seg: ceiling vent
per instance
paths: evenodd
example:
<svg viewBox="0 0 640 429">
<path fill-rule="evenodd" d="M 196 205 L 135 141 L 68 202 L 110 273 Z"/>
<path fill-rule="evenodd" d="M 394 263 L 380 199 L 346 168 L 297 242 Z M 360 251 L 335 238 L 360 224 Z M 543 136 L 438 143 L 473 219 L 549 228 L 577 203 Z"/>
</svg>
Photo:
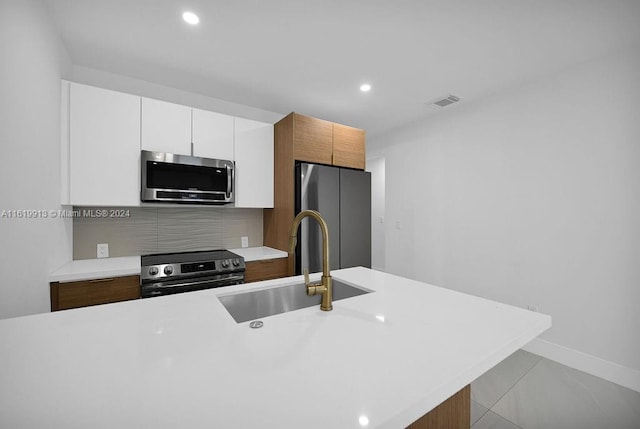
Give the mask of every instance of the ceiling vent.
<svg viewBox="0 0 640 429">
<path fill-rule="evenodd" d="M 442 108 L 454 103 L 460 101 L 460 98 L 454 95 L 450 94 L 444 98 L 440 98 L 435 100 L 428 103 L 426 104 L 436 107 Z"/>
</svg>

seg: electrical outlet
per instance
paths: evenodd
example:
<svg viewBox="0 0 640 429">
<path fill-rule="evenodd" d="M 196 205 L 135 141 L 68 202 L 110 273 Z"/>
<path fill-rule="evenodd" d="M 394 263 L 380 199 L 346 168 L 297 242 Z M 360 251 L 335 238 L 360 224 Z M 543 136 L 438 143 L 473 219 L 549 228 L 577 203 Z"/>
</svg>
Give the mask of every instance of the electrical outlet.
<svg viewBox="0 0 640 429">
<path fill-rule="evenodd" d="M 97 258 L 108 258 L 109 256 L 109 248 L 108 243 L 100 243 L 98 244 L 97 245 Z"/>
<path fill-rule="evenodd" d="M 249 245 L 249 240 L 247 236 L 242 236 L 241 239 L 241 247 L 244 248 L 248 247 Z"/>
<path fill-rule="evenodd" d="M 527 308 L 529 311 L 538 312 L 539 312 L 539 310 L 537 306 L 533 305 L 528 305 Z"/>
</svg>

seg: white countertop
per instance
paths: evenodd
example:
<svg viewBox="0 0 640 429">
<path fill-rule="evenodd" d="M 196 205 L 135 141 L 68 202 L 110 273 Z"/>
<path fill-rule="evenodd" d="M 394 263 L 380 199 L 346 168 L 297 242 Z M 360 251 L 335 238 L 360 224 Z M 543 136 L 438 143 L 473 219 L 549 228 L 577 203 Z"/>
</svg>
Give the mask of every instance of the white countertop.
<svg viewBox="0 0 640 429">
<path fill-rule="evenodd" d="M 50 275 L 49 282 L 67 282 L 130 275 L 140 275 L 140 256 L 131 256 L 129 257 L 119 257 L 83 260 L 78 260 L 72 261 L 64 265 Z"/>
<path fill-rule="evenodd" d="M 69 262 L 58 269 L 49 276 L 49 282 L 66 282 L 86 280 L 119 276 L 136 275 L 140 274 L 140 256 L 132 256 L 130 257 L 119 257 L 83 260 L 76 260 Z M 229 249 L 233 252 L 243 257 L 246 262 L 287 257 L 287 253 L 279 250 L 263 246 L 261 247 L 254 247 L 234 249 Z"/>
<path fill-rule="evenodd" d="M 4 320 L 0 320 L 0 426 L 15 428 L 52 427 L 79 428 L 173 428 L 177 427 L 200 428 L 362 428 L 360 421 L 368 420 L 368 428 L 397 428 L 407 426 L 551 326 L 551 317 L 364 268 L 332 271 L 333 278 L 368 288 L 374 292 L 334 302 L 334 311 L 324 312 L 317 306 L 264 318 L 264 328 L 251 330 L 248 322 L 236 324 L 216 296 L 300 282 L 300 277 L 262 282 Z"/>
<path fill-rule="evenodd" d="M 254 247 L 242 248 L 230 249 L 228 250 L 239 255 L 243 257 L 246 262 L 261 260 L 275 259 L 288 257 L 287 252 L 263 246 L 264 247 Z"/>
</svg>

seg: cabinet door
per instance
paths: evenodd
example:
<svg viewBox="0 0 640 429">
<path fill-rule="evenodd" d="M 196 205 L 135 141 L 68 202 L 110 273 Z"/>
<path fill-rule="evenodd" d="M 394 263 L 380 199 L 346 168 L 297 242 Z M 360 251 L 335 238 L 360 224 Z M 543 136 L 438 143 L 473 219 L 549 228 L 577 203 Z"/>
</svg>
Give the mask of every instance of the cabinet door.
<svg viewBox="0 0 640 429">
<path fill-rule="evenodd" d="M 54 282 L 50 284 L 51 306 L 52 311 L 83 307 L 136 299 L 140 299 L 140 279 L 138 275 L 131 276 L 99 279 L 62 283 Z"/>
<path fill-rule="evenodd" d="M 360 129 L 354 128 L 339 124 L 333 124 L 333 165 L 358 169 L 365 169 L 365 131 Z"/>
<path fill-rule="evenodd" d="M 74 205 L 136 206 L 140 204 L 140 97 L 94 87 L 72 83 L 70 87 L 69 100 L 69 202 Z"/>
<path fill-rule="evenodd" d="M 273 125 L 241 118 L 235 118 L 235 203 L 235 207 L 245 207 L 272 208 L 274 192 L 274 162 Z"/>
<path fill-rule="evenodd" d="M 293 143 L 294 159 L 308 162 L 325 164 L 330 165 L 332 162 L 332 142 L 333 124 L 330 122 L 298 114 L 294 114 L 294 118 Z"/>
<path fill-rule="evenodd" d="M 234 118 L 228 115 L 197 109 L 192 109 L 193 120 L 192 127 L 192 140 L 194 145 L 193 150 L 195 156 L 227 160 L 234 160 Z"/>
<path fill-rule="evenodd" d="M 191 108 L 189 107 L 152 99 L 142 98 L 142 126 L 141 147 L 145 150 L 187 155 L 191 155 Z"/>
<path fill-rule="evenodd" d="M 286 258 L 278 258 L 275 259 L 252 261 L 246 263 L 245 279 L 245 283 L 255 282 L 260 281 L 273 279 L 287 277 L 288 259 Z"/>
</svg>

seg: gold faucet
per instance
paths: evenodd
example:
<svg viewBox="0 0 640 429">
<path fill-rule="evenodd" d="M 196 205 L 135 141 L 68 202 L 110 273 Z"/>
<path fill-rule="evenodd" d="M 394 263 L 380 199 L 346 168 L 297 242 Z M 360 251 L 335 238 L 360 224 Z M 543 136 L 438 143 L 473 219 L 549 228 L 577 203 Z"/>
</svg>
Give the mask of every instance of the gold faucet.
<svg viewBox="0 0 640 429">
<path fill-rule="evenodd" d="M 307 294 L 310 295 L 322 294 L 322 299 L 320 308 L 324 311 L 328 311 L 332 310 L 332 280 L 330 275 L 329 262 L 329 240 L 328 227 L 325 220 L 322 217 L 319 212 L 312 210 L 306 210 L 301 212 L 294 218 L 290 233 L 289 248 L 289 254 L 294 256 L 297 239 L 297 232 L 299 225 L 303 218 L 308 217 L 314 218 L 318 223 L 321 229 L 323 238 L 322 244 L 323 252 L 323 272 L 320 284 L 313 284 L 309 281 L 308 270 L 304 269 L 305 285 L 307 289 Z"/>
</svg>

